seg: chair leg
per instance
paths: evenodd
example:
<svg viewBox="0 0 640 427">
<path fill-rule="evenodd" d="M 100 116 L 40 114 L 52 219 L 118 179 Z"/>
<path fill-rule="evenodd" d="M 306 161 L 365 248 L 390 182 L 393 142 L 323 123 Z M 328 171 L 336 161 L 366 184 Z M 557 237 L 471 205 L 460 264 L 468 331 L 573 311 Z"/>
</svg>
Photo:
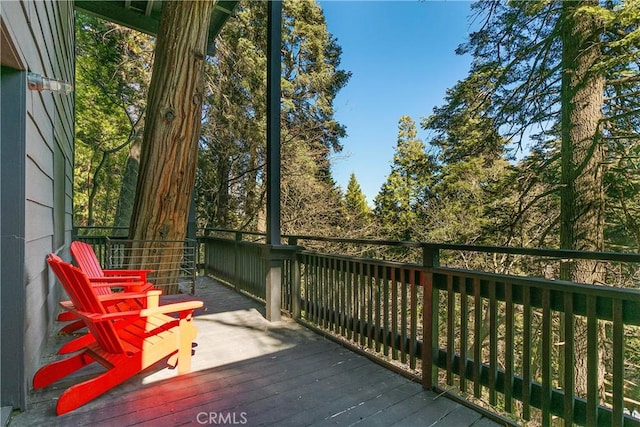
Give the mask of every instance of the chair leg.
<svg viewBox="0 0 640 427">
<path fill-rule="evenodd" d="M 192 344 L 193 341 L 196 337 L 197 333 L 197 329 L 193 323 L 193 318 L 190 316 L 180 319 L 179 326 L 178 360 L 178 375 L 190 372 L 191 368 Z"/>
<path fill-rule="evenodd" d="M 125 363 L 113 367 L 106 372 L 86 381 L 72 386 L 63 392 L 58 401 L 56 408 L 57 415 L 61 415 L 77 408 L 87 403 L 119 384 L 127 380 L 141 371 L 141 361 L 140 357 L 133 357 Z"/>
<path fill-rule="evenodd" d="M 42 388 L 86 366 L 92 362 L 93 360 L 87 356 L 85 352 L 82 352 L 71 357 L 50 363 L 39 369 L 34 376 L 33 381 L 33 385 L 34 389 Z"/>
<path fill-rule="evenodd" d="M 61 334 L 70 334 L 76 331 L 85 327 L 86 327 L 86 323 L 82 320 L 77 320 L 73 322 L 64 326 L 60 331 Z"/>
<path fill-rule="evenodd" d="M 58 350 L 57 354 L 67 354 L 75 352 L 83 349 L 90 344 L 95 343 L 95 338 L 89 333 L 88 333 L 70 341 L 65 344 Z"/>
</svg>

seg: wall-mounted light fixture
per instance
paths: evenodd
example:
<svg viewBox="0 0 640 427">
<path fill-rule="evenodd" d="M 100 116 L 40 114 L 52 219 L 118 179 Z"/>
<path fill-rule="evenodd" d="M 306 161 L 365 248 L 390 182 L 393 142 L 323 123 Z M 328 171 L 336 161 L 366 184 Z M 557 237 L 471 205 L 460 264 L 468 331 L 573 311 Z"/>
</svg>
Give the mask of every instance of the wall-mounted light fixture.
<svg viewBox="0 0 640 427">
<path fill-rule="evenodd" d="M 44 90 L 57 91 L 66 94 L 73 92 L 73 86 L 69 83 L 60 80 L 48 78 L 36 73 L 29 72 L 27 80 L 29 90 L 35 90 L 40 91 Z"/>
</svg>

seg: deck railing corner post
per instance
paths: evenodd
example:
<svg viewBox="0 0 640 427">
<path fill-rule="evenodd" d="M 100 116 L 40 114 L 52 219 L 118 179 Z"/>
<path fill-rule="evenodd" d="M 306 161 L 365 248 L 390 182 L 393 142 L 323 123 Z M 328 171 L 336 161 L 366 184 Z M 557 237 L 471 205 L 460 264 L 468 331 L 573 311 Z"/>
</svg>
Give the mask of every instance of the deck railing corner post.
<svg viewBox="0 0 640 427">
<path fill-rule="evenodd" d="M 437 300 L 437 294 L 433 286 L 433 268 L 439 266 L 439 248 L 431 245 L 424 245 L 423 250 L 423 268 L 420 272 L 420 285 L 423 289 L 423 335 L 422 358 L 422 386 L 426 389 L 433 389 L 436 383 L 437 377 L 437 370 L 434 370 L 434 357 L 437 357 L 438 348 L 437 343 L 438 313 L 436 312 L 438 305 Z"/>
</svg>

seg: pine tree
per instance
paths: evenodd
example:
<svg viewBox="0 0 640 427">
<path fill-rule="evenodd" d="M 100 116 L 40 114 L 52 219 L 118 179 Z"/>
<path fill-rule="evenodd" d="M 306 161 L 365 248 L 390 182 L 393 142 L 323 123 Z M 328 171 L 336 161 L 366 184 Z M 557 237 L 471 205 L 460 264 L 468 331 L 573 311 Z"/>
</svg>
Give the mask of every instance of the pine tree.
<svg viewBox="0 0 640 427">
<path fill-rule="evenodd" d="M 387 238 L 403 240 L 415 239 L 414 231 L 419 222 L 419 209 L 428 199 L 432 188 L 435 163 L 433 157 L 427 154 L 425 145 L 417 136 L 417 128 L 414 120 L 408 116 L 402 116 L 399 121 L 397 144 L 390 173 L 375 200 L 375 212 L 381 224 L 381 231 Z"/>
<path fill-rule="evenodd" d="M 344 198 L 345 212 L 345 223 L 344 228 L 347 229 L 340 234 L 349 234 L 349 230 L 352 230 L 359 234 L 359 237 L 363 237 L 367 232 L 366 227 L 372 222 L 372 211 L 367 202 L 366 197 L 362 191 L 354 172 L 350 176 Z"/>
<path fill-rule="evenodd" d="M 558 161 L 561 181 L 547 183 L 561 197 L 561 207 L 555 231 L 560 237 L 559 244 L 562 248 L 604 250 L 605 213 L 613 211 L 606 209 L 605 178 L 609 173 L 604 166 L 611 159 L 628 158 L 630 141 L 638 138 L 638 124 L 625 120 L 633 111 L 637 111 L 640 99 L 637 95 L 640 81 L 635 63 L 638 47 L 635 41 L 640 15 L 637 1 L 619 3 L 540 1 L 506 3 L 479 1 L 473 5 L 481 29 L 472 34 L 468 43 L 459 49 L 459 53 L 471 53 L 474 58 L 472 69 L 464 84 L 478 80 L 481 98 L 488 107 L 483 116 L 493 122 L 493 128 L 517 145 L 526 143 L 527 137 L 539 145 L 538 154 L 546 152 L 548 161 L 543 163 L 548 167 Z M 578 270 L 592 271 L 592 267 L 586 266 L 570 273 L 575 280 L 592 283 L 601 281 L 600 272 L 591 277 L 578 276 Z M 455 108 L 465 108 L 464 103 L 457 103 Z M 556 197 L 551 191 L 542 191 L 551 197 Z"/>
</svg>

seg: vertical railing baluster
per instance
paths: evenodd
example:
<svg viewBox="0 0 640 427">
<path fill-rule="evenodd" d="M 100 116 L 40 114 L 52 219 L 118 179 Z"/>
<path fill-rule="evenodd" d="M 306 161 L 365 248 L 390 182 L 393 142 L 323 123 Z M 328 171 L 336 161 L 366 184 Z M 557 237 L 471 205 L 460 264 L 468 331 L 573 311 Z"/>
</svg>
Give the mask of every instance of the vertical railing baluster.
<svg viewBox="0 0 640 427">
<path fill-rule="evenodd" d="M 320 259 L 320 283 L 319 281 L 321 299 L 320 300 L 320 308 L 321 324 L 323 328 L 328 328 L 328 297 L 329 293 L 328 288 L 328 274 L 327 276 L 328 268 L 327 269 L 328 258 L 325 256 L 321 256 Z"/>
<path fill-rule="evenodd" d="M 366 324 L 366 317 L 367 313 L 366 308 L 367 298 L 366 300 L 367 288 L 367 276 L 366 272 L 368 263 L 366 264 L 361 262 L 359 271 L 360 275 L 359 280 L 359 288 L 360 310 L 359 327 L 360 345 L 366 345 L 366 332 L 365 328 Z"/>
<path fill-rule="evenodd" d="M 504 383 L 504 407 L 506 412 L 511 413 L 513 410 L 512 406 L 514 375 L 514 319 L 513 290 L 513 284 L 507 281 L 505 284 L 505 335 L 504 340 L 505 344 L 504 362 L 505 366 Z"/>
<path fill-rule="evenodd" d="M 474 278 L 473 282 L 474 300 L 474 356 L 473 367 L 474 389 L 474 395 L 477 399 L 481 397 L 481 367 L 482 361 L 481 357 L 482 351 L 481 332 L 482 314 L 481 285 L 479 278 Z"/>
<path fill-rule="evenodd" d="M 342 318 L 343 312 L 341 304 L 341 294 L 342 290 L 341 281 L 341 277 L 342 271 L 340 267 L 342 262 L 343 261 L 339 259 L 335 259 L 333 267 L 334 289 L 334 320 L 335 324 L 334 329 L 337 334 L 341 334 L 342 330 Z"/>
<path fill-rule="evenodd" d="M 597 298 L 592 295 L 587 295 L 587 349 L 588 347 L 587 356 L 587 410 L 586 417 L 587 425 L 597 425 L 598 421 L 598 413 L 597 415 L 599 401 L 598 378 L 598 348 L 599 344 L 598 329 L 597 306 Z"/>
<path fill-rule="evenodd" d="M 382 339 L 381 341 L 380 331 L 382 330 L 381 325 L 381 281 L 379 272 L 380 268 L 379 265 L 374 267 L 373 281 L 373 285 L 375 297 L 375 319 L 373 327 L 374 328 L 375 350 L 380 353 Z"/>
<path fill-rule="evenodd" d="M 574 320 L 573 297 L 573 293 L 567 292 L 564 295 L 564 377 L 563 381 L 564 401 L 564 419 L 565 425 L 573 425 L 574 402 L 575 400 L 574 391 L 574 386 L 575 382 L 574 377 L 575 362 L 574 347 Z"/>
<path fill-rule="evenodd" d="M 523 322 L 522 369 L 522 418 L 530 421 L 531 417 L 530 405 L 531 401 L 531 361 L 532 335 L 532 319 L 531 296 L 531 290 L 529 286 L 523 286 L 523 299 L 522 303 L 523 309 Z"/>
<path fill-rule="evenodd" d="M 292 265 L 291 287 L 292 289 L 292 308 L 291 306 L 292 314 L 294 319 L 300 319 L 301 315 L 302 283 L 301 271 L 301 267 L 297 253 L 295 253 L 291 261 Z"/>
<path fill-rule="evenodd" d="M 301 295 L 304 294 L 303 304 L 302 305 L 304 313 L 304 317 L 306 320 L 310 320 L 310 291 L 309 282 L 310 284 L 309 273 L 310 257 L 306 254 L 302 255 L 301 276 Z"/>
<path fill-rule="evenodd" d="M 496 282 L 492 280 L 489 283 L 489 362 L 489 401 L 491 405 L 496 405 L 496 393 L 498 349 L 498 332 L 497 311 L 496 288 Z"/>
<path fill-rule="evenodd" d="M 406 268 L 402 268 L 402 279 L 400 284 L 401 288 L 401 341 L 400 345 L 401 355 L 401 362 L 406 364 L 407 358 L 407 314 L 408 304 L 407 285 L 408 281 L 407 278 L 408 272 Z"/>
<path fill-rule="evenodd" d="M 453 277 L 450 273 L 447 277 L 447 311 L 446 316 L 447 332 L 446 339 L 447 337 L 446 360 L 446 384 L 450 386 L 453 385 L 453 363 L 455 355 L 454 341 L 455 337 L 454 324 L 455 311 L 453 283 Z"/>
<path fill-rule="evenodd" d="M 417 347 L 417 317 L 418 319 L 417 310 L 417 289 L 415 277 L 417 271 L 411 268 L 409 277 L 410 295 L 410 331 L 409 354 L 410 355 L 409 362 L 411 369 L 415 369 L 416 365 Z"/>
<path fill-rule="evenodd" d="M 398 360 L 398 337 L 399 333 L 398 328 L 398 286 L 397 275 L 398 273 L 395 267 L 391 267 L 391 277 L 392 295 L 391 299 L 392 307 L 392 317 L 391 319 L 392 323 L 391 327 L 392 329 L 391 340 L 392 352 L 392 356 L 393 360 Z"/>
<path fill-rule="evenodd" d="M 315 255 L 314 258 L 314 266 L 313 264 L 314 276 L 313 280 L 314 286 L 314 322 L 319 325 L 320 322 L 320 296 L 321 298 L 320 289 L 320 266 L 319 268 L 320 261 L 319 256 Z"/>
<path fill-rule="evenodd" d="M 622 427 L 624 420 L 624 355 L 625 351 L 624 338 L 623 301 L 616 297 L 612 302 L 612 312 L 613 316 L 612 335 L 613 346 L 612 351 L 613 355 L 612 390 L 613 405 L 612 424 L 613 427 Z"/>
<path fill-rule="evenodd" d="M 330 330 L 331 328 L 330 320 L 329 316 L 330 314 L 330 295 L 329 272 L 329 258 L 323 255 L 322 260 L 322 280 L 321 284 L 322 288 L 322 312 L 323 328 Z"/>
<path fill-rule="evenodd" d="M 460 390 L 465 394 L 467 390 L 466 375 L 467 357 L 468 335 L 468 305 L 466 287 L 467 278 L 462 277 L 459 279 L 460 299 L 460 346 L 459 377 Z"/>
<path fill-rule="evenodd" d="M 552 323 L 550 305 L 550 289 L 543 289 L 542 292 L 542 356 L 542 371 L 541 398 L 542 426 L 549 426 L 551 423 L 551 392 L 552 352 Z"/>
<path fill-rule="evenodd" d="M 315 311 L 314 307 L 316 303 L 315 290 L 315 282 L 314 267 L 315 255 L 309 255 L 307 262 L 308 262 L 306 276 L 307 274 L 307 290 L 308 308 L 307 317 L 310 321 L 315 323 Z"/>
<path fill-rule="evenodd" d="M 353 293 L 353 319 L 352 317 L 353 325 L 353 341 L 357 341 L 359 338 L 358 334 L 358 330 L 360 318 L 360 288 L 358 285 L 360 282 L 360 271 L 362 267 L 362 262 L 358 261 L 354 261 L 351 280 Z"/>
<path fill-rule="evenodd" d="M 345 337 L 346 329 L 347 316 L 346 299 L 346 275 L 345 264 L 348 262 L 342 258 L 339 262 L 339 274 L 338 278 L 339 294 L 339 305 L 340 327 L 340 334 Z"/>
<path fill-rule="evenodd" d="M 328 271 L 330 291 L 329 315 L 330 323 L 330 328 L 328 328 L 336 333 L 340 332 L 339 331 L 339 321 L 337 317 L 338 310 L 337 301 L 337 282 L 335 277 L 336 271 L 335 265 L 336 261 L 334 258 L 330 258 L 329 263 L 329 271 Z"/>
<path fill-rule="evenodd" d="M 346 261 L 346 285 L 347 295 L 346 299 L 347 309 L 347 336 L 349 340 L 355 339 L 354 334 L 355 329 L 354 322 L 355 317 L 353 301 L 354 297 L 353 290 L 353 267 L 352 269 L 353 261 Z"/>
<path fill-rule="evenodd" d="M 389 268 L 384 266 L 383 271 L 382 283 L 383 287 L 383 351 L 385 356 L 389 356 L 389 312 L 390 308 L 389 299 L 389 280 L 390 282 L 389 273 Z"/>
<path fill-rule="evenodd" d="M 368 263 L 366 282 L 367 311 L 367 344 L 368 348 L 373 348 L 373 305 L 374 295 L 373 297 L 374 290 L 373 271 L 374 267 L 373 263 Z"/>
</svg>

